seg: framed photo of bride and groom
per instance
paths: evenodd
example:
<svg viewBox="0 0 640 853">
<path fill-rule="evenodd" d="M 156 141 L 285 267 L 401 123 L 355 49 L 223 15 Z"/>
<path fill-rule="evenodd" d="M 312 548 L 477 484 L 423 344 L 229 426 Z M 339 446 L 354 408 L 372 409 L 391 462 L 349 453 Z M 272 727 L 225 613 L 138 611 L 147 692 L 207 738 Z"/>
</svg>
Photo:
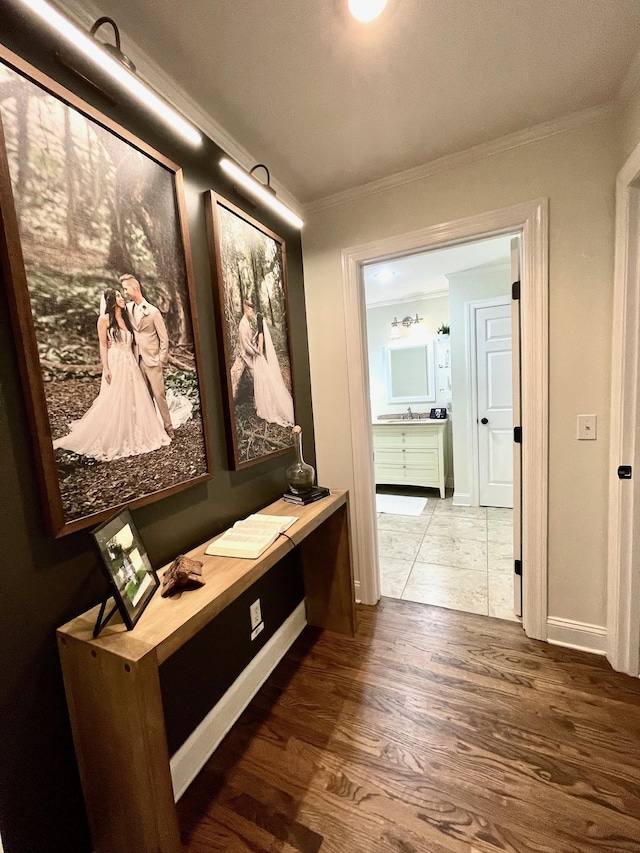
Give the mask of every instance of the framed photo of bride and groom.
<svg viewBox="0 0 640 853">
<path fill-rule="evenodd" d="M 123 505 L 139 506 L 180 491 L 211 476 L 211 469 L 194 290 L 180 168 L 9 51 L 0 46 L 0 252 L 43 493 L 51 533 L 57 537 L 105 520 Z"/>
<path fill-rule="evenodd" d="M 291 450 L 293 445 L 294 407 L 292 363 L 290 348 L 285 243 L 280 237 L 214 192 L 206 193 L 206 209 L 211 262 L 216 274 L 218 299 L 216 316 L 227 399 L 226 413 L 230 465 L 237 470 Z"/>
</svg>

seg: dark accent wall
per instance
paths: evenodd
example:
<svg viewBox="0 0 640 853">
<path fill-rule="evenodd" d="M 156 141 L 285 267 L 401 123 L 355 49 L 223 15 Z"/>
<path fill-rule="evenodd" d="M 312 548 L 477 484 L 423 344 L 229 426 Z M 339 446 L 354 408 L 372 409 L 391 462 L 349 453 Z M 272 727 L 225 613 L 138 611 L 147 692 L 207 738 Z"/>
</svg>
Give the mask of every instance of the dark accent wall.
<svg viewBox="0 0 640 853">
<path fill-rule="evenodd" d="M 91 846 L 70 729 L 55 638 L 55 628 L 99 602 L 104 588 L 88 530 L 54 540 L 47 533 L 38 486 L 5 284 L 0 297 L 0 541 L 2 545 L 0 576 L 0 827 L 6 853 L 89 853 Z M 214 189 L 284 238 L 287 248 L 291 342 L 295 376 L 296 413 L 305 434 L 305 457 L 315 465 L 300 235 L 276 217 L 239 196 L 217 167 L 222 151 L 208 139 L 200 149 L 189 148 L 146 113 L 145 108 L 118 94 L 117 105 L 59 64 L 54 53 L 61 46 L 44 27 L 16 8 L 11 0 L 3 0 L 0 16 L 0 42 L 183 167 L 203 361 L 203 378 L 208 409 L 214 476 L 211 481 L 134 511 L 134 518 L 154 566 L 159 566 L 277 498 L 285 488 L 284 469 L 293 460 L 290 453 L 235 473 L 228 468 L 214 313 L 214 304 L 206 238 L 203 191 Z M 302 598 L 301 577 L 294 557 L 270 572 L 180 653 L 180 659 L 161 668 L 171 748 L 178 746 Z M 267 628 L 254 644 L 248 643 L 248 605 L 260 595 Z"/>
</svg>

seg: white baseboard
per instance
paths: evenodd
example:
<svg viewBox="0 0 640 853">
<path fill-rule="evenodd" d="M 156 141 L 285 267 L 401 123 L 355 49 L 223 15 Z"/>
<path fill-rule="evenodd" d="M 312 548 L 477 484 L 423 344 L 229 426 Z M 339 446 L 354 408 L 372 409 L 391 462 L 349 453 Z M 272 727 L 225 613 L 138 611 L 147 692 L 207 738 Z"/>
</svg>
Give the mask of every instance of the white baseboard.
<svg viewBox="0 0 640 853">
<path fill-rule="evenodd" d="M 471 493 L 464 493 L 455 491 L 452 500 L 452 504 L 456 506 L 471 506 Z"/>
<path fill-rule="evenodd" d="M 606 627 L 576 622 L 572 620 L 557 618 L 547 618 L 547 641 L 553 644 L 601 655 L 606 653 Z"/>
<path fill-rule="evenodd" d="M 175 801 L 177 802 L 244 710 L 307 624 L 305 603 L 303 600 L 274 635 L 250 663 L 184 743 L 171 758 L 170 765 Z"/>
</svg>

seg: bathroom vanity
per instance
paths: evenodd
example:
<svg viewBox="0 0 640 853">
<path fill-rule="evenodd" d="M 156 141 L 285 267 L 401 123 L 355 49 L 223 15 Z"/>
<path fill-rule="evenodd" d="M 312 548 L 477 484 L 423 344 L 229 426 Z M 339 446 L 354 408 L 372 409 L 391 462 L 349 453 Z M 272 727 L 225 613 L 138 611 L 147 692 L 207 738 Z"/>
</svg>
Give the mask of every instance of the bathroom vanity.
<svg viewBox="0 0 640 853">
<path fill-rule="evenodd" d="M 437 488 L 440 492 L 440 496 L 444 499 L 447 473 L 445 461 L 447 457 L 446 448 L 449 432 L 447 426 L 448 420 L 412 419 L 378 421 L 372 425 L 375 471 L 376 484 L 389 484 L 408 485 Z"/>
</svg>

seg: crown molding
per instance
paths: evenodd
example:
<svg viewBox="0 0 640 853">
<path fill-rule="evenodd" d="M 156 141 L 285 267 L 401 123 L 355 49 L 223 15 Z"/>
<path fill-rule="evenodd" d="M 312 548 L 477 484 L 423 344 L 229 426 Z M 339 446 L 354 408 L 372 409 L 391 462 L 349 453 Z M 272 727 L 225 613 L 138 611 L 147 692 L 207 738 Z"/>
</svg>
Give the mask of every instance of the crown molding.
<svg viewBox="0 0 640 853">
<path fill-rule="evenodd" d="M 456 278 L 473 277 L 484 273 L 511 272 L 511 258 L 499 258 L 471 267 L 446 274 L 445 277 L 450 281 Z"/>
<path fill-rule="evenodd" d="M 260 160 L 250 153 L 215 120 L 209 113 L 204 111 L 168 74 L 135 43 L 128 33 L 121 31 L 121 35 L 125 35 L 126 45 L 125 52 L 134 62 L 141 79 L 151 85 L 171 105 L 203 132 L 231 158 L 248 171 Z M 78 26 L 85 30 L 89 30 L 94 21 L 104 13 L 92 0 L 57 0 L 55 5 Z M 284 187 L 275 180 L 271 180 L 272 187 L 276 190 L 278 197 L 302 216 L 303 205 Z"/>
<path fill-rule="evenodd" d="M 557 134 L 568 132 L 586 125 L 613 118 L 616 113 L 616 105 L 610 102 L 570 114 L 502 137 L 493 141 L 477 145 L 465 150 L 441 157 L 420 166 L 322 198 L 304 205 L 304 213 L 309 214 L 340 205 L 420 180 L 446 170 L 459 168 L 485 158 L 497 155 Z"/>
<path fill-rule="evenodd" d="M 366 310 L 386 307 L 391 307 L 407 303 L 414 303 L 437 298 L 449 297 L 449 289 L 441 289 L 441 290 L 410 296 L 377 302 L 366 303 Z"/>
</svg>

